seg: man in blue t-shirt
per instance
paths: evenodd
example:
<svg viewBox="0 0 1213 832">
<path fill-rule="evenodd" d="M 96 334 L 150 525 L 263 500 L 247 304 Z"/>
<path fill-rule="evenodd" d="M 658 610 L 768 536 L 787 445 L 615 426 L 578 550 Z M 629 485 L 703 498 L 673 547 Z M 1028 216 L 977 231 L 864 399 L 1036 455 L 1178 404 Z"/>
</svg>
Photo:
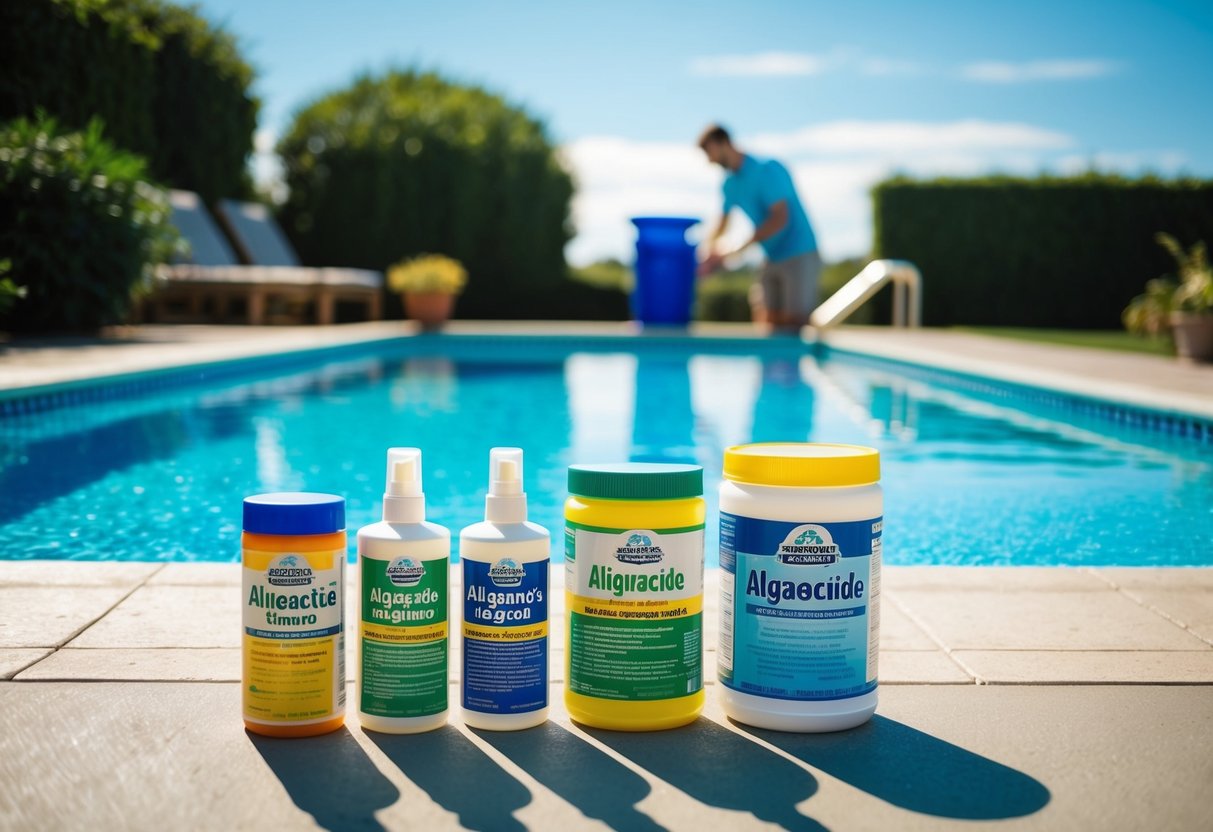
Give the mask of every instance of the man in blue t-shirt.
<svg viewBox="0 0 1213 832">
<path fill-rule="evenodd" d="M 727 131 L 719 125 L 712 125 L 702 133 L 698 143 L 711 162 L 725 168 L 723 214 L 705 244 L 707 255 L 698 267 L 700 276 L 711 274 L 722 266 L 724 260 L 740 253 L 756 242 L 763 248 L 766 259 L 750 292 L 750 303 L 754 320 L 781 328 L 795 328 L 803 325 L 817 303 L 817 288 L 822 266 L 814 233 L 788 170 L 779 161 L 757 158 L 743 153 L 734 146 Z M 752 236 L 742 247 L 726 252 L 717 251 L 717 245 L 727 228 L 730 210 L 740 208 L 756 227 Z"/>
</svg>

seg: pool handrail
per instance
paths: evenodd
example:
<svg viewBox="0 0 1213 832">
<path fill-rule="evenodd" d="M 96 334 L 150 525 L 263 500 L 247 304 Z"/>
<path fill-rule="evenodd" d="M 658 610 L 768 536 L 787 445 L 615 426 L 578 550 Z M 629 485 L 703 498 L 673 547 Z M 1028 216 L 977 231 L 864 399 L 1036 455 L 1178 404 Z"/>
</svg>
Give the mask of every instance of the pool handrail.
<svg viewBox="0 0 1213 832">
<path fill-rule="evenodd" d="M 883 259 L 870 262 L 864 269 L 812 312 L 809 322 L 814 328 L 823 329 L 841 323 L 874 295 L 878 290 L 891 281 L 894 285 L 892 326 L 896 327 L 917 328 L 921 326 L 921 275 L 915 264 L 902 260 Z"/>
</svg>

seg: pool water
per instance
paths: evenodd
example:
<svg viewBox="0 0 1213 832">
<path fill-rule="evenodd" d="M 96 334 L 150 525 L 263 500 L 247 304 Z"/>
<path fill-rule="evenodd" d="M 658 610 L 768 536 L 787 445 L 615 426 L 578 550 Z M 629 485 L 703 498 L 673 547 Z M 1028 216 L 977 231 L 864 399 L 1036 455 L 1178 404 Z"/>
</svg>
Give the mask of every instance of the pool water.
<svg viewBox="0 0 1213 832">
<path fill-rule="evenodd" d="M 887 564 L 1176 565 L 1213 564 L 1213 448 L 1209 444 L 967 392 L 958 386 L 909 380 L 895 367 L 831 357 L 819 361 L 796 341 L 588 340 L 422 337 L 367 348 L 365 355 L 274 369 L 251 366 L 235 375 L 5 418 L 0 422 L 0 556 L 7 559 L 238 561 L 242 496 L 268 490 L 317 490 L 345 495 L 350 530 L 378 519 L 387 446 L 421 446 L 429 518 L 455 530 L 481 519 L 491 446 L 523 446 L 531 519 L 555 531 L 561 527 L 568 464 L 628 460 L 695 462 L 704 466 L 708 503 L 707 562 L 716 564 L 715 494 L 724 447 L 750 441 L 822 441 L 873 444 L 882 452 Z"/>
</svg>

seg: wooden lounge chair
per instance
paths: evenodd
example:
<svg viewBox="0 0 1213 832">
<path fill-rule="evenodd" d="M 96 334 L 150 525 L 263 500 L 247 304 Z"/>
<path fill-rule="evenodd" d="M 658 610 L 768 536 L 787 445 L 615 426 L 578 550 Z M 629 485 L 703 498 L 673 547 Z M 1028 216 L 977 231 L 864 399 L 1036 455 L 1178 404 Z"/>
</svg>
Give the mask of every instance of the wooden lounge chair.
<svg viewBox="0 0 1213 832">
<path fill-rule="evenodd" d="M 267 209 L 261 205 L 224 200 L 217 215 L 228 233 L 226 237 L 195 193 L 184 191 L 170 192 L 174 224 L 191 246 L 188 259 L 162 268 L 158 276 L 159 284 L 149 303 L 156 320 L 189 319 L 229 320 L 235 307 L 247 323 L 255 325 L 299 316 L 299 310 L 311 307 L 317 324 L 334 323 L 337 303 L 351 301 L 364 304 L 367 319 L 380 319 L 383 274 L 363 269 L 303 267 Z"/>
</svg>

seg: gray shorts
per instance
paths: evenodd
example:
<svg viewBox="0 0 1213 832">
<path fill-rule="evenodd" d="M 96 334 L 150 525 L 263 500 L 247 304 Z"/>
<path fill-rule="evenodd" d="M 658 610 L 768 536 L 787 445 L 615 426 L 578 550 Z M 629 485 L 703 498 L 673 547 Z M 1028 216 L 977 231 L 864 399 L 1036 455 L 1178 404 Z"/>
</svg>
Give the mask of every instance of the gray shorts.
<svg viewBox="0 0 1213 832">
<path fill-rule="evenodd" d="M 806 317 L 817 307 L 818 286 L 823 264 L 818 250 L 779 261 L 764 263 L 750 293 L 751 306 L 759 306 L 769 311 Z"/>
</svg>

